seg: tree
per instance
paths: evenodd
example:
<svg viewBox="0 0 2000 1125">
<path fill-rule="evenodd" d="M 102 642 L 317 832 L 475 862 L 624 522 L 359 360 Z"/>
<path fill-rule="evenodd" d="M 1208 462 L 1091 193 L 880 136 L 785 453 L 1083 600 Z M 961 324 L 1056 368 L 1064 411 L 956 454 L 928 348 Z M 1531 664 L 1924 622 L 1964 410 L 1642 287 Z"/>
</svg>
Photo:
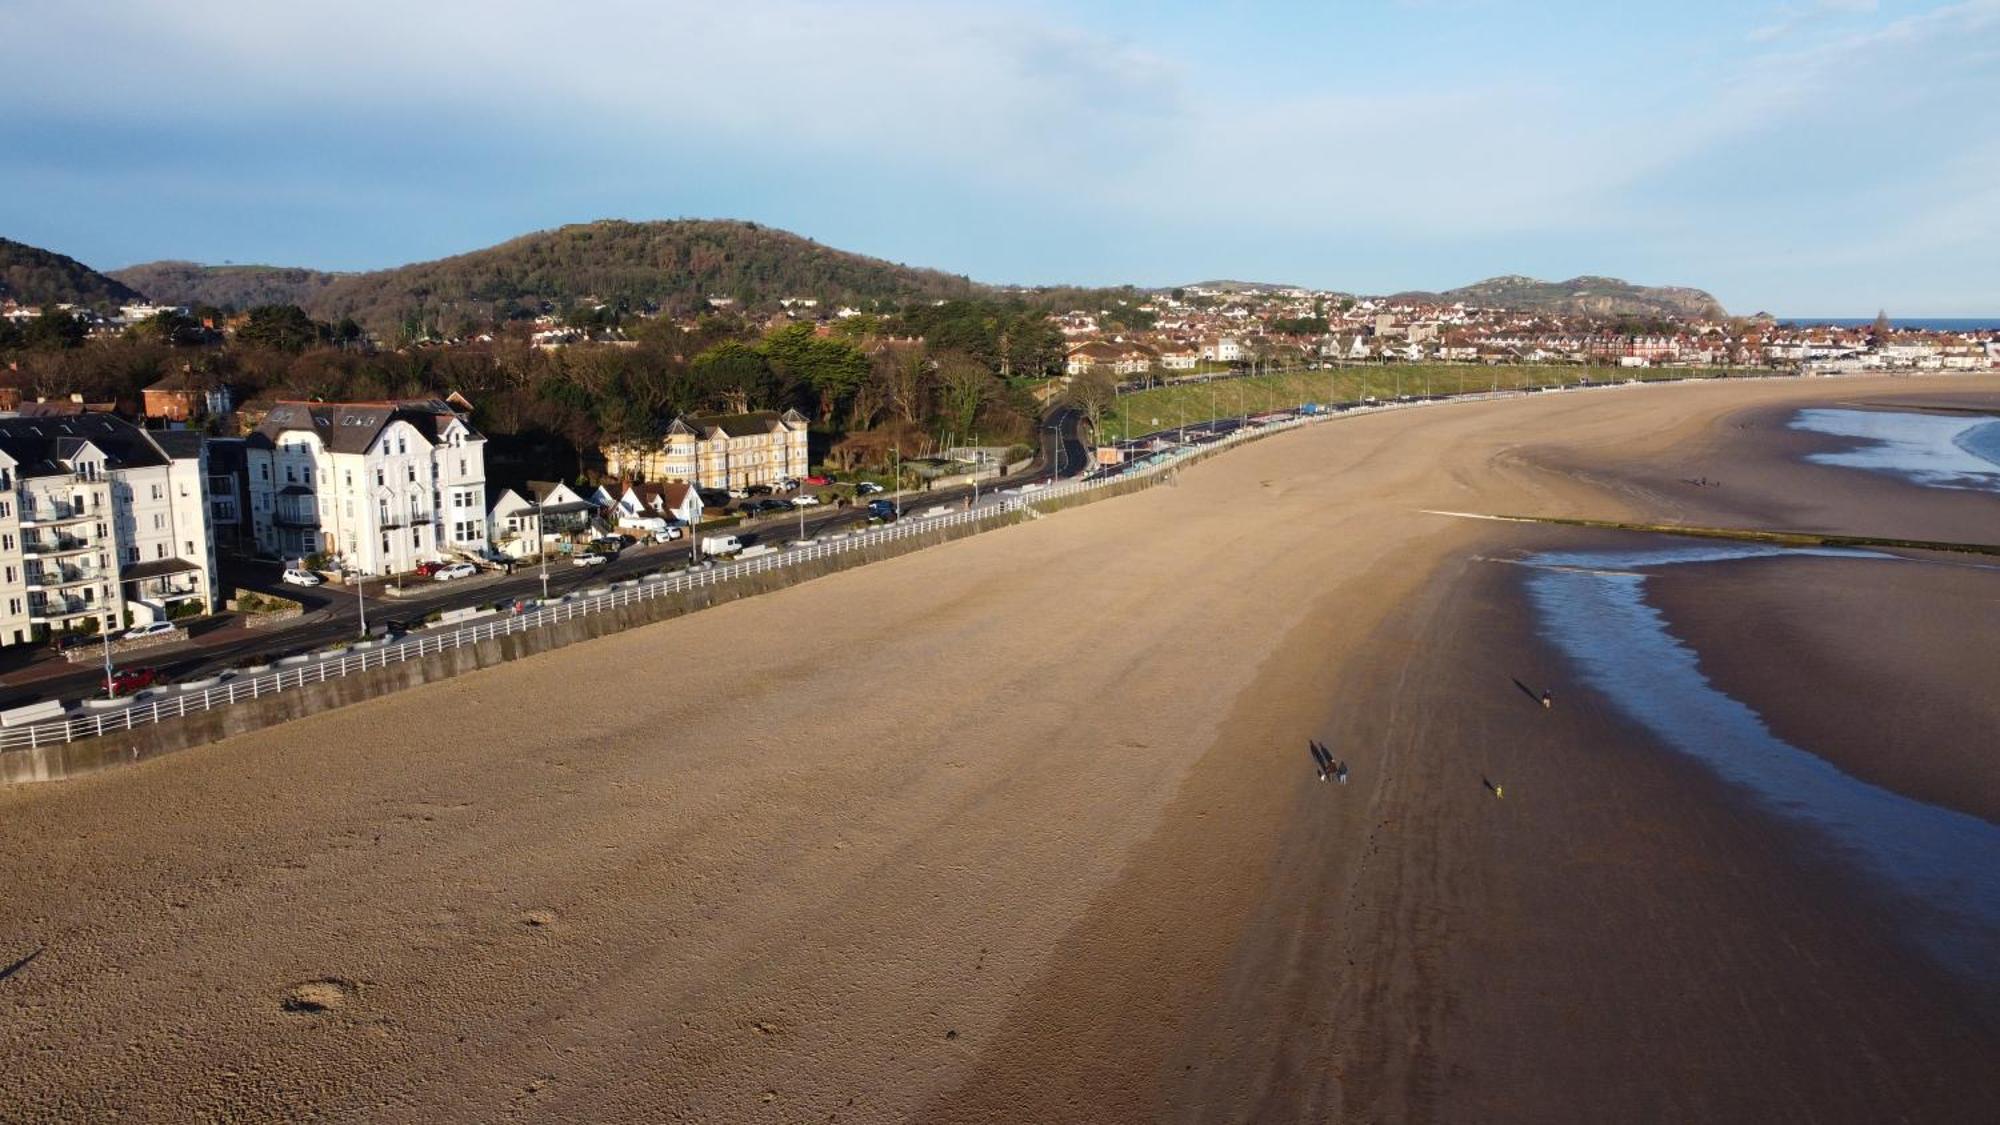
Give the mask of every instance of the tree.
<svg viewBox="0 0 2000 1125">
<path fill-rule="evenodd" d="M 704 402 L 721 404 L 732 413 L 746 413 L 754 404 L 765 405 L 776 403 L 778 389 L 777 380 L 765 355 L 754 347 L 739 341 L 725 341 L 707 349 L 695 357 L 690 367 L 695 392 Z"/>
<path fill-rule="evenodd" d="M 1094 428 L 1099 422 L 1103 414 L 1115 403 L 1117 395 L 1116 385 L 1110 375 L 1097 369 L 1093 369 L 1073 378 L 1061 395 L 1062 401 L 1082 411 Z"/>
<path fill-rule="evenodd" d="M 297 305 L 268 305 L 250 310 L 247 322 L 236 332 L 237 340 L 251 345 L 296 354 L 325 338 L 325 327 L 313 321 Z"/>
<path fill-rule="evenodd" d="M 1885 310 L 1878 310 L 1878 315 L 1871 329 L 1871 334 L 1874 345 L 1878 347 L 1886 344 L 1893 330 L 1893 326 L 1887 315 Z"/>
<path fill-rule="evenodd" d="M 935 373 L 940 403 L 940 418 L 950 433 L 962 436 L 971 433 L 980 410 L 997 396 L 1000 386 L 996 378 L 984 364 L 968 356 L 948 354 L 937 359 Z"/>
<path fill-rule="evenodd" d="M 811 393 L 817 399 L 817 415 L 822 422 L 830 421 L 840 403 L 850 398 L 868 375 L 868 358 L 851 344 L 840 340 L 819 338 L 811 325 L 800 324 L 778 329 L 767 337 L 760 348 L 780 379 Z"/>
<path fill-rule="evenodd" d="M 68 311 L 49 304 L 43 308 L 40 316 L 28 321 L 22 330 L 28 348 L 70 349 L 80 346 L 88 335 L 87 326 Z"/>
</svg>

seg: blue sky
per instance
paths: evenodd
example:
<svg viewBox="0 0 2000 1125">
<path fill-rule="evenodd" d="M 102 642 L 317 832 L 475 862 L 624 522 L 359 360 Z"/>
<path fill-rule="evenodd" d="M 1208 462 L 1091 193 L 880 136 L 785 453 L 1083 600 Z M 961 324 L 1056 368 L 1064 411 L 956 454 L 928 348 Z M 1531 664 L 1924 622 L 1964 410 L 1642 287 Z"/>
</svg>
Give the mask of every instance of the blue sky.
<svg viewBox="0 0 2000 1125">
<path fill-rule="evenodd" d="M 1996 315 L 2000 305 L 2000 1 L 1812 0 L 1622 4 L 1488 0 L 1049 2 L 682 3 L 677 0 L 441 0 L 276 4 L 219 0 L 0 0 L 0 234 L 66 252 L 103 269 L 164 257 L 361 269 L 444 256 L 562 223 L 602 218 L 739 217 L 788 228 L 835 246 L 995 281 L 1165 284 L 1227 275 L 1376 292 L 1453 286 L 1502 272 L 1561 278 L 1589 272 L 1711 289 L 1734 311 L 1810 315 Z"/>
</svg>

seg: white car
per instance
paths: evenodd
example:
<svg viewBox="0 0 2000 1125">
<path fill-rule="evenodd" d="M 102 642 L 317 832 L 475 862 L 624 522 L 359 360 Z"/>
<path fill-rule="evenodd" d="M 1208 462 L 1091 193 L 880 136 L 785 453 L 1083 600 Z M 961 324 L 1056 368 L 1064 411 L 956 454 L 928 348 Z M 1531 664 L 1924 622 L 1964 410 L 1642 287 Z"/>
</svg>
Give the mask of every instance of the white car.
<svg viewBox="0 0 2000 1125">
<path fill-rule="evenodd" d="M 173 623 L 165 621 L 158 621 L 136 626 L 124 632 L 121 639 L 128 640 L 167 635 L 175 632 L 176 627 Z"/>
<path fill-rule="evenodd" d="M 440 568 L 434 572 L 433 577 L 435 581 L 447 581 L 474 576 L 478 572 L 478 568 L 471 563 L 460 562 Z"/>
<path fill-rule="evenodd" d="M 668 542 L 683 538 L 685 534 L 684 528 L 677 526 L 669 526 L 654 532 L 654 539 L 659 542 Z"/>
<path fill-rule="evenodd" d="M 284 583 L 301 586 L 314 587 L 323 584 L 323 579 L 313 572 L 297 568 L 288 568 L 283 572 L 282 579 Z"/>
<path fill-rule="evenodd" d="M 862 482 L 856 485 L 856 491 L 858 495 L 870 495 L 880 493 L 885 491 L 884 487 L 873 482 Z"/>
<path fill-rule="evenodd" d="M 795 507 L 802 507 L 817 506 L 821 504 L 821 500 L 816 495 L 808 494 L 801 494 L 791 498 L 790 503 Z"/>
<path fill-rule="evenodd" d="M 608 556 L 592 553 L 572 556 L 571 562 L 573 566 L 583 568 L 605 565 L 609 560 Z"/>
</svg>

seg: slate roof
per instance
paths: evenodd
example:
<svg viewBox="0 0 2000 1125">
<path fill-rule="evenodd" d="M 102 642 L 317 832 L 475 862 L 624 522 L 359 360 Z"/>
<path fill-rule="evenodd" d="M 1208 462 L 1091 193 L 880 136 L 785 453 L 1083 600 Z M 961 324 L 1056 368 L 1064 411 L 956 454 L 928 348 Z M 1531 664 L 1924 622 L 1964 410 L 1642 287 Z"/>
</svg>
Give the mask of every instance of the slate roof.
<svg viewBox="0 0 2000 1125">
<path fill-rule="evenodd" d="M 107 469 L 154 467 L 169 464 L 169 457 L 145 431 L 114 416 L 95 412 L 68 416 L 0 418 L 0 447 L 18 463 L 20 478 L 68 475 L 72 470 L 65 462 L 87 442 L 104 452 Z"/>
<path fill-rule="evenodd" d="M 434 445 L 450 420 L 461 417 L 455 408 L 442 401 L 433 399 L 396 402 L 358 403 L 282 402 L 275 403 L 251 437 L 267 447 L 274 445 L 284 432 L 310 430 L 317 435 L 323 447 L 334 453 L 359 454 L 367 452 L 383 429 L 392 421 L 407 421 Z"/>
</svg>

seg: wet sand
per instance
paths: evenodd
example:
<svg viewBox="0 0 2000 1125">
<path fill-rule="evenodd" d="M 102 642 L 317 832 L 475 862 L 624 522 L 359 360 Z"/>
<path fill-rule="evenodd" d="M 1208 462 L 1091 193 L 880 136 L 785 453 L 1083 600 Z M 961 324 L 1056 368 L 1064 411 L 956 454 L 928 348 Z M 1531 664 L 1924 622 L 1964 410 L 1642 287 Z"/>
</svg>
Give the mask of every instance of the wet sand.
<svg viewBox="0 0 2000 1125">
<path fill-rule="evenodd" d="M 1882 969 L 1886 921 L 1848 906 L 1787 834 L 1578 695 L 1546 713 L 1513 687 L 1561 675 L 1529 630 L 1506 558 L 1553 534 L 1421 515 L 1422 507 L 1619 518 L 1646 515 L 1646 491 L 1596 467 L 1646 472 L 1738 411 L 1870 389 L 1845 380 L 1562 394 L 1348 420 L 1255 444 L 1194 468 L 1166 487 L 74 784 L 0 793 L 0 960 L 46 948 L 0 990 L 0 1119 L 503 1120 L 705 1121 L 1585 1120 L 1611 1117 L 1950 1121 L 1992 1104 L 1995 1030 L 1922 964 Z M 1350 786 L 1315 782 L 1303 741 L 1316 733 L 1355 766 Z"/>
<path fill-rule="evenodd" d="M 1949 555 L 1900 563 L 1795 557 L 1708 564 L 1679 573 L 1668 567 L 1648 582 L 1648 600 L 1663 612 L 1671 632 L 1700 652 L 1702 672 L 1719 690 L 1752 704 L 1780 738 L 1828 760 L 1852 776 L 1925 802 L 2000 823 L 2000 660 L 2000 559 L 1980 563 Z M 1856 701 L 1854 706 L 1827 706 L 1828 700 Z M 1741 643 L 1747 625 L 1757 643 Z"/>
</svg>

